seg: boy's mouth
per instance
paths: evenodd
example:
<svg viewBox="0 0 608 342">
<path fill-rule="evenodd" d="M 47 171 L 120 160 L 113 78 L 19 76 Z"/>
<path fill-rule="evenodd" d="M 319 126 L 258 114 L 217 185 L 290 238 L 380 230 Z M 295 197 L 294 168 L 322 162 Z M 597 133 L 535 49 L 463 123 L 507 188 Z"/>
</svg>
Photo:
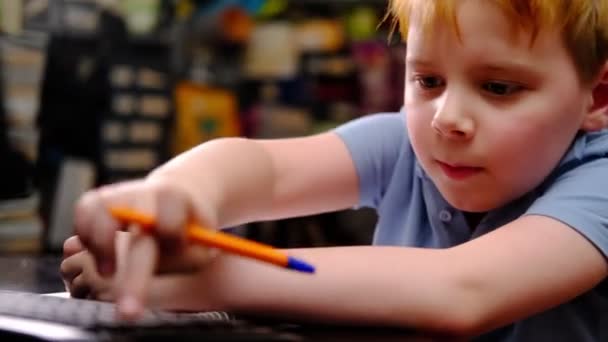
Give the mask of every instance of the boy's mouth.
<svg viewBox="0 0 608 342">
<path fill-rule="evenodd" d="M 457 180 L 462 180 L 472 176 L 482 171 L 484 169 L 480 167 L 454 164 L 450 164 L 437 160 L 437 162 L 444 173 L 447 177 Z"/>
</svg>

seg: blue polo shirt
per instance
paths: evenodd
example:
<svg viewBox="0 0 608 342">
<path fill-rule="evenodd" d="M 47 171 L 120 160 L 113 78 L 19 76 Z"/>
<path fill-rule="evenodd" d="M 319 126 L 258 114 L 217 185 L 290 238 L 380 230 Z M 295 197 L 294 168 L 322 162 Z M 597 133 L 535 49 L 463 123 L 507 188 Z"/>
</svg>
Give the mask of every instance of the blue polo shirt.
<svg viewBox="0 0 608 342">
<path fill-rule="evenodd" d="M 597 247 L 604 255 L 608 257 L 608 130 L 579 135 L 557 167 L 539 187 L 505 206 L 489 212 L 471 233 L 463 213 L 447 203 L 418 163 L 407 135 L 404 113 L 388 113 L 367 116 L 338 127 L 335 131 L 342 138 L 350 152 L 359 177 L 360 195 L 359 206 L 375 208 L 379 216 L 374 236 L 374 244 L 435 248 L 446 248 L 468 241 L 493 230 L 523 215 L 533 214 L 549 216 L 565 223 L 583 235 Z M 511 341 L 608 341 L 608 282 L 604 281 L 599 286 L 569 302 L 555 308 L 528 318 L 480 337 L 480 339 Z"/>
</svg>

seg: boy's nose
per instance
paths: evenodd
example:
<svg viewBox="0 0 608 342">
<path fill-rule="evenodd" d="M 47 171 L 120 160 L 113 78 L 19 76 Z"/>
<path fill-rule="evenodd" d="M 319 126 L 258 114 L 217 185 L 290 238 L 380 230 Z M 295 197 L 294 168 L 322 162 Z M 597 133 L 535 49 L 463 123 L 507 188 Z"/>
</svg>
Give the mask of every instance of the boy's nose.
<svg viewBox="0 0 608 342">
<path fill-rule="evenodd" d="M 474 135 L 475 127 L 474 121 L 470 116 L 465 114 L 463 110 L 455 106 L 444 106 L 438 109 L 431 123 L 432 128 L 440 135 L 449 139 L 462 140 L 468 140 Z"/>
</svg>

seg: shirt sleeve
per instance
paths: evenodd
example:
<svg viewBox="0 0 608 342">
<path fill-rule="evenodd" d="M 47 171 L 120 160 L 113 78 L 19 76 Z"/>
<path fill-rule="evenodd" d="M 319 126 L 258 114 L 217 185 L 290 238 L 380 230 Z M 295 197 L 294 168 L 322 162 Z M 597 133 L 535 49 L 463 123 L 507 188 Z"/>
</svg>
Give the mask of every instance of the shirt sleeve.
<svg viewBox="0 0 608 342">
<path fill-rule="evenodd" d="M 543 195 L 537 199 L 527 211 L 526 215 L 534 214 L 547 216 L 558 220 L 570 226 L 584 236 L 598 248 L 608 258 L 608 158 L 599 158 L 581 165 L 559 176 Z"/>
<path fill-rule="evenodd" d="M 359 206 L 377 208 L 390 181 L 392 174 L 406 135 L 406 130 L 403 113 L 385 113 L 365 116 L 359 119 L 354 120 L 336 128 L 335 131 L 344 142 L 352 157 L 359 178 Z"/>
</svg>

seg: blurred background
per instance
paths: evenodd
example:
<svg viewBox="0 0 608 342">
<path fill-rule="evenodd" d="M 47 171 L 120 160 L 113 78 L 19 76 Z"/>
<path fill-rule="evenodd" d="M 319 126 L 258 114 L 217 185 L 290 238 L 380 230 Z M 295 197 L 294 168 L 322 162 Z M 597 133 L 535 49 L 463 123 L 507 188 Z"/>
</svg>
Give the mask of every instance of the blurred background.
<svg viewBox="0 0 608 342">
<path fill-rule="evenodd" d="M 402 101 L 405 48 L 396 35 L 390 37 L 391 20 L 384 20 L 388 0 L 0 0 L 0 253 L 59 253 L 64 239 L 72 233 L 73 202 L 88 188 L 141 176 L 178 153 L 212 138 L 232 136 L 274 138 L 314 134 L 369 113 L 399 110 Z M 281 247 L 369 244 L 376 217 L 368 209 L 348 211 L 234 227 L 232 232 Z"/>
</svg>

